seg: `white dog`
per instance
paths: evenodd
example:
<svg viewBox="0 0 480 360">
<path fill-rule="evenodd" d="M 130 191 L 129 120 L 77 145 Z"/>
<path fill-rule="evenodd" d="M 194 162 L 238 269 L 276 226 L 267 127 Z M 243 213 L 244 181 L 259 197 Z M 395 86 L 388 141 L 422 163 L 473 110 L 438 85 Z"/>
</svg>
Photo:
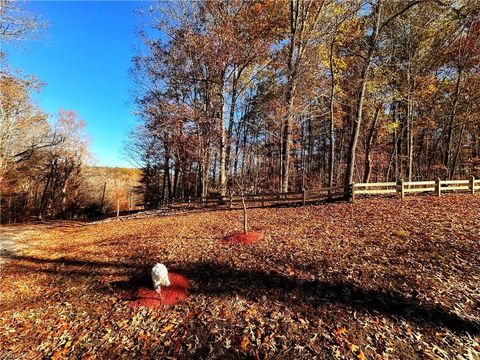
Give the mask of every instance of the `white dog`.
<svg viewBox="0 0 480 360">
<path fill-rule="evenodd" d="M 165 265 L 158 263 L 152 268 L 151 274 L 154 286 L 155 291 L 160 292 L 161 292 L 161 286 L 170 286 L 170 282 L 168 276 L 168 271 Z"/>
</svg>

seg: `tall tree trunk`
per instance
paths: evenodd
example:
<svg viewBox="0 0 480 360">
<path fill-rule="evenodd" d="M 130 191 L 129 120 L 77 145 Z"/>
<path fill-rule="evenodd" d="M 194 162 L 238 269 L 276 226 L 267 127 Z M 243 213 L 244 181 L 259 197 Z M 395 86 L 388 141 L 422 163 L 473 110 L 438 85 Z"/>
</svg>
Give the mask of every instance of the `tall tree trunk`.
<svg viewBox="0 0 480 360">
<path fill-rule="evenodd" d="M 172 184 L 170 170 L 170 159 L 168 156 L 165 161 L 165 175 L 167 179 L 168 193 L 168 201 L 170 202 L 172 199 Z"/>
<path fill-rule="evenodd" d="M 446 168 L 446 173 L 448 178 L 450 179 L 452 173 L 450 165 L 451 165 L 451 156 L 452 156 L 451 152 L 453 138 L 453 134 L 455 121 L 460 93 L 460 86 L 461 78 L 463 70 L 463 67 L 459 67 L 458 70 L 457 80 L 456 81 L 451 113 L 450 113 L 448 126 L 447 133 L 447 138 L 445 151 L 444 156 L 444 164 Z"/>
<path fill-rule="evenodd" d="M 380 2 L 376 8 L 376 16 L 373 34 L 369 46 L 367 56 L 363 65 L 359 87 L 357 93 L 357 98 L 354 121 L 354 127 L 353 132 L 349 146 L 347 156 L 347 166 L 344 185 L 347 187 L 353 183 L 356 157 L 356 151 L 363 118 L 363 107 L 365 98 L 365 94 L 368 77 L 372 59 L 376 48 L 378 34 L 380 29 L 380 21 L 382 14 L 382 3 Z"/>
<path fill-rule="evenodd" d="M 333 187 L 334 181 L 334 171 L 335 149 L 335 131 L 334 108 L 335 86 L 335 77 L 333 59 L 333 55 L 335 40 L 335 36 L 330 43 L 329 58 L 329 67 L 331 79 L 330 84 L 329 112 L 329 118 L 330 122 L 329 131 L 329 142 L 330 140 L 329 149 L 329 174 L 328 187 Z M 331 194 L 331 192 L 328 193 Z"/>
<path fill-rule="evenodd" d="M 290 0 L 289 8 L 290 10 L 290 40 L 288 56 L 288 65 L 287 63 L 288 73 L 287 88 L 285 100 L 286 100 L 286 109 L 287 113 L 282 126 L 283 129 L 281 147 L 281 192 L 283 193 L 288 192 L 289 186 L 290 155 L 290 149 L 291 135 L 293 120 L 293 110 L 295 91 L 295 85 L 297 73 L 297 65 L 298 65 L 301 53 L 301 49 L 297 49 L 297 39 L 303 28 L 305 19 L 301 19 L 300 1 L 296 0 Z"/>
<path fill-rule="evenodd" d="M 374 117 L 371 124 L 366 143 L 365 156 L 365 161 L 363 181 L 364 183 L 368 183 L 370 179 L 372 166 L 371 167 L 372 162 L 371 153 L 374 142 L 374 139 L 379 118 L 379 115 L 381 107 L 379 105 L 375 110 Z"/>
<path fill-rule="evenodd" d="M 162 185 L 161 198 L 158 199 L 158 207 L 163 206 L 163 205 L 165 201 L 166 192 L 167 184 L 166 185 L 167 179 L 167 175 L 166 164 L 164 167 L 164 173 L 162 181 Z M 158 177 L 160 177 L 161 169 L 160 171 L 160 167 L 157 172 L 158 172 Z"/>
<path fill-rule="evenodd" d="M 455 175 L 455 173 L 457 166 L 459 156 L 462 145 L 463 145 L 462 140 L 463 135 L 465 127 L 465 124 L 463 124 L 461 128 L 460 133 L 458 144 L 453 160 L 453 162 L 451 166 L 451 170 L 450 177 L 452 180 Z"/>
<path fill-rule="evenodd" d="M 46 181 L 41 200 L 39 212 L 39 218 L 42 219 L 44 210 L 45 210 L 46 205 L 47 201 L 47 194 L 48 188 L 54 173 L 57 163 L 57 159 L 55 158 L 56 159 L 52 162 L 51 163 L 51 167 L 48 175 Z"/>
<path fill-rule="evenodd" d="M 412 84 L 411 71 L 411 62 L 410 49 L 409 54 L 407 74 L 407 87 L 408 91 L 407 96 L 407 132 L 408 166 L 408 181 L 411 182 L 413 177 L 413 161 L 414 147 L 413 116 L 413 108 L 412 89 L 416 85 Z"/>
<path fill-rule="evenodd" d="M 230 168 L 232 142 L 233 132 L 235 121 L 235 112 L 237 96 L 237 92 L 238 78 L 240 76 L 240 72 L 236 69 L 233 74 L 232 83 L 231 99 L 229 113 L 229 120 L 227 132 L 227 138 L 226 159 L 226 163 L 227 173 Z"/>
<path fill-rule="evenodd" d="M 207 148 L 204 155 L 202 170 L 202 199 L 206 199 L 208 195 L 208 189 L 209 177 L 208 172 L 209 174 L 210 158 L 210 150 L 207 144 Z"/>
<path fill-rule="evenodd" d="M 179 163 L 178 158 L 175 162 L 174 171 L 173 185 L 173 189 L 172 193 L 173 195 L 172 199 L 174 202 L 177 198 L 179 174 Z"/>
<path fill-rule="evenodd" d="M 356 114 L 354 120 L 354 125 L 353 132 L 349 146 L 347 156 L 347 167 L 345 177 L 345 186 L 348 186 L 353 183 L 354 177 L 355 166 L 356 156 L 356 151 L 363 118 L 363 108 L 367 78 L 368 71 L 370 67 L 370 60 L 368 63 L 363 69 L 361 83 L 359 88 L 359 92 L 357 100 L 356 110 Z"/>
<path fill-rule="evenodd" d="M 282 149 L 282 165 L 281 172 L 282 170 L 281 183 L 281 192 L 284 193 L 288 192 L 289 188 L 289 176 L 291 152 L 291 130 L 293 122 L 293 88 L 288 92 L 287 99 L 287 106 L 288 112 L 285 120 L 283 126 Z"/>
<path fill-rule="evenodd" d="M 103 214 L 104 206 L 105 195 L 107 182 L 105 180 L 103 188 L 101 203 L 100 208 L 100 214 Z M 144 193 L 147 194 L 148 194 L 148 190 Z"/>
<path fill-rule="evenodd" d="M 225 120 L 224 116 L 225 112 L 224 109 L 226 101 L 224 95 L 224 86 L 222 85 L 220 92 L 221 99 L 219 119 L 220 123 L 220 150 L 219 159 L 220 157 L 219 181 L 220 195 L 223 197 L 227 195 L 227 173 L 226 150 L 226 141 Z M 222 76 L 222 84 L 224 80 L 224 73 Z"/>
</svg>

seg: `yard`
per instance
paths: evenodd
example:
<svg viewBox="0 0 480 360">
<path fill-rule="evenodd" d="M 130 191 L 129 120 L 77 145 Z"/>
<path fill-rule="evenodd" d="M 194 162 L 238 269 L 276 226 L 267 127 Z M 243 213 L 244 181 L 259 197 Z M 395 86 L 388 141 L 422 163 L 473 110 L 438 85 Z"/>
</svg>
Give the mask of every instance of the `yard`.
<svg viewBox="0 0 480 360">
<path fill-rule="evenodd" d="M 0 357 L 5 359 L 24 357 L 132 358 L 142 356 L 159 358 L 237 358 L 268 359 L 319 358 L 374 359 L 455 358 L 479 359 L 480 352 L 480 195 L 449 195 L 441 197 L 423 196 L 411 197 L 404 201 L 386 198 L 362 199 L 353 204 L 341 202 L 299 207 L 262 208 L 249 210 L 250 227 L 264 236 L 253 245 L 227 244 L 221 241 L 228 234 L 242 227 L 242 211 L 223 210 L 92 224 L 59 223 L 55 226 L 41 227 L 17 238 L 1 264 L 0 333 Z M 186 302 L 157 309 L 132 306 L 136 287 L 148 280 L 151 265 L 162 261 L 169 269 L 188 278 L 191 285 Z M 21 234 L 22 226 L 12 229 Z"/>
</svg>

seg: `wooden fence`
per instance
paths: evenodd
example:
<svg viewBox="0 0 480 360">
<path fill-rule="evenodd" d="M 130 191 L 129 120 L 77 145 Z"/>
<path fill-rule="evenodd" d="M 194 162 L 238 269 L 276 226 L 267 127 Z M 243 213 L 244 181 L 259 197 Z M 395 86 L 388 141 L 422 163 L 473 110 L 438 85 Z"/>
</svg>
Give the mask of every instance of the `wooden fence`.
<svg viewBox="0 0 480 360">
<path fill-rule="evenodd" d="M 261 206 L 272 205 L 277 203 L 292 204 L 303 204 L 333 198 L 345 197 L 346 194 L 350 195 L 353 202 L 361 195 L 387 195 L 400 194 L 402 201 L 407 194 L 420 193 L 433 193 L 439 196 L 443 193 L 454 191 L 465 191 L 473 194 L 476 191 L 480 191 L 480 179 L 471 178 L 467 180 L 443 180 L 407 182 L 402 180 L 398 183 L 394 182 L 362 183 L 355 183 L 347 188 L 340 186 L 328 188 L 310 189 L 299 192 L 245 194 L 245 202 L 251 205 Z M 203 199 L 199 198 L 178 201 L 171 205 L 178 207 L 211 207 L 220 205 L 232 208 L 243 201 L 241 194 L 231 194 L 227 196 L 214 195 Z"/>
<path fill-rule="evenodd" d="M 302 205 L 327 199 L 344 198 L 348 195 L 353 202 L 361 195 L 388 195 L 399 194 L 402 200 L 409 194 L 420 193 L 433 193 L 439 197 L 443 193 L 455 191 L 462 191 L 471 193 L 480 192 L 480 179 L 471 178 L 467 180 L 443 180 L 439 179 L 432 181 L 416 181 L 410 182 L 401 180 L 400 182 L 354 183 L 346 188 L 342 186 L 313 189 L 307 189 L 301 192 L 245 194 L 245 202 L 252 206 L 271 206 L 279 203 L 297 205 Z M 163 205 L 171 209 L 183 210 L 210 207 L 231 208 L 242 203 L 242 194 L 229 194 L 228 196 L 212 195 L 205 198 L 193 198 L 178 200 Z M 27 220 L 27 213 L 25 212 L 26 200 L 25 196 L 15 195 L 16 196 L 4 197 L 0 196 L 0 223 L 13 223 Z"/>
<path fill-rule="evenodd" d="M 343 197 L 345 193 L 345 189 L 342 185 L 336 187 L 304 190 L 300 192 L 276 193 L 267 193 L 245 194 L 245 202 L 251 205 L 264 206 L 269 205 L 273 205 L 276 203 L 299 203 L 304 204 L 307 202 L 319 201 L 328 198 L 334 198 Z M 240 194 L 232 193 L 227 196 L 213 195 L 206 198 L 193 198 L 176 201 L 172 206 L 185 207 L 209 207 L 221 205 L 226 205 L 233 208 L 233 205 L 242 203 L 242 195 Z"/>
<path fill-rule="evenodd" d="M 472 176 L 470 179 L 464 180 L 444 180 L 438 179 L 431 181 L 414 181 L 410 182 L 401 180 L 398 184 L 394 182 L 374 183 L 356 183 L 352 184 L 352 201 L 354 201 L 358 195 L 394 194 L 395 193 L 400 193 L 402 201 L 408 193 L 427 193 L 431 192 L 440 197 L 442 193 L 453 191 L 467 191 L 473 194 L 477 191 L 480 191 L 480 179 L 476 179 Z"/>
</svg>

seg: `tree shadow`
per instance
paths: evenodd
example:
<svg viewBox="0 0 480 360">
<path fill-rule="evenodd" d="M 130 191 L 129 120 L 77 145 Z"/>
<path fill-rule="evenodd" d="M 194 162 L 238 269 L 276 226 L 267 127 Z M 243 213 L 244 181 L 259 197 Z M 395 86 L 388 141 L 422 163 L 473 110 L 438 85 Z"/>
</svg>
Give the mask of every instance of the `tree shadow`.
<svg viewBox="0 0 480 360">
<path fill-rule="evenodd" d="M 180 267 L 171 268 L 171 271 L 185 275 L 193 283 L 190 292 L 192 298 L 198 295 L 230 298 L 238 295 L 252 301 L 258 301 L 264 295 L 293 309 L 304 307 L 312 309 L 340 305 L 359 311 L 376 312 L 391 318 L 400 318 L 412 323 L 434 327 L 445 327 L 457 333 L 467 332 L 474 335 L 480 335 L 480 324 L 475 321 L 463 318 L 436 304 L 423 303 L 400 292 L 375 288 L 365 288 L 346 281 L 334 281 L 304 280 L 272 271 L 246 270 L 234 268 L 226 264 L 211 262 L 193 262 Z M 100 282 L 94 287 L 95 291 L 107 294 L 114 292 L 125 294 L 124 300 L 131 300 L 128 294 L 132 294 L 139 286 L 151 288 L 150 263 L 145 259 L 129 262 L 101 262 L 67 258 L 45 259 L 11 254 L 7 257 L 19 261 L 9 270 L 19 272 L 38 271 L 63 276 L 77 276 L 94 277 L 103 275 L 106 271 L 110 275 L 129 275 L 131 280 L 106 283 Z"/>
<path fill-rule="evenodd" d="M 390 318 L 399 317 L 410 322 L 420 325 L 429 325 L 435 327 L 445 327 L 456 332 L 466 332 L 476 335 L 480 334 L 480 323 L 459 316 L 438 305 L 422 303 L 399 292 L 376 289 L 366 289 L 348 282 L 325 282 L 317 280 L 301 280 L 274 272 L 269 272 L 249 270 L 238 270 L 222 264 L 204 262 L 206 263 L 191 263 L 184 267 L 171 270 L 184 275 L 195 284 L 189 292 L 193 298 L 198 294 L 208 296 L 231 297 L 238 295 L 253 301 L 258 301 L 263 295 L 274 297 L 276 301 L 280 301 L 286 306 L 294 308 L 307 306 L 311 308 L 323 307 L 333 305 L 343 305 L 359 311 L 378 312 Z M 112 283 L 113 288 L 126 290 L 142 286 L 152 286 L 149 277 L 149 269 L 145 269 L 127 281 Z"/>
<path fill-rule="evenodd" d="M 50 274 L 55 276 L 92 278 L 106 275 L 111 276 L 129 276 L 139 272 L 147 268 L 139 266 L 139 262 L 134 262 L 118 261 L 114 262 L 94 261 L 83 259 L 78 259 L 63 257 L 52 259 L 29 256 L 17 255 L 7 251 L 3 251 L 2 257 L 13 261 L 11 265 L 2 269 L 3 274 L 8 275 L 23 275 L 39 273 Z"/>
</svg>

